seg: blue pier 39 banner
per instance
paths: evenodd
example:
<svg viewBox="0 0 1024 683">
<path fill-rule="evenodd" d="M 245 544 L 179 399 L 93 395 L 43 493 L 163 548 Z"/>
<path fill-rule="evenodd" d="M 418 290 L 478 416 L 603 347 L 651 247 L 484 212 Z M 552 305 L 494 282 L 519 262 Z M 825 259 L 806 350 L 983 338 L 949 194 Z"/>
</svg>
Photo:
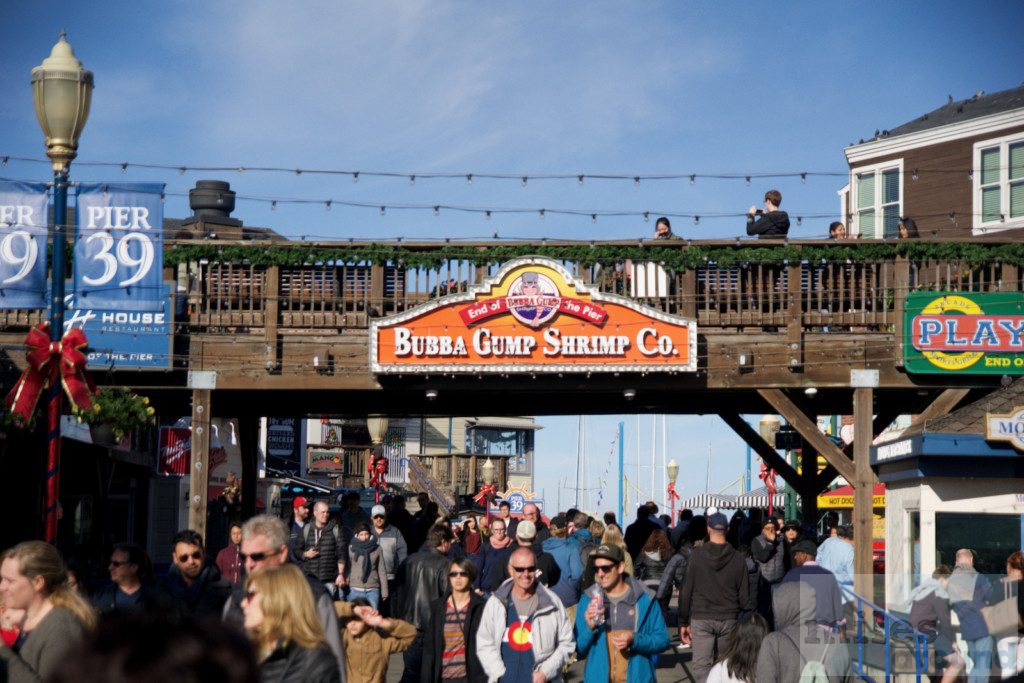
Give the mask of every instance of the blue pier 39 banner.
<svg viewBox="0 0 1024 683">
<path fill-rule="evenodd" d="M 0 181 L 0 309 L 43 309 L 48 302 L 47 272 L 47 240 L 48 236 L 47 193 L 46 184 L 5 181 Z"/>
<path fill-rule="evenodd" d="M 124 183 L 92 184 L 77 185 L 76 230 L 74 252 L 74 291 L 77 306 L 84 308 L 141 311 L 163 311 L 165 307 L 162 282 L 163 254 L 163 205 L 161 197 L 164 187 L 163 183 Z"/>
</svg>

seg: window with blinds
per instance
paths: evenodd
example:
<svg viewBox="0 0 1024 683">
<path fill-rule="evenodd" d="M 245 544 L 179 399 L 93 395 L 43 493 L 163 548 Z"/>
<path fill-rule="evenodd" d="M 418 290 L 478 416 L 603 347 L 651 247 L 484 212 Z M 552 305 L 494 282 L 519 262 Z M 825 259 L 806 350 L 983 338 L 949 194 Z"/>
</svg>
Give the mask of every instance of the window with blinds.
<svg viewBox="0 0 1024 683">
<path fill-rule="evenodd" d="M 1018 135 L 980 143 L 975 146 L 975 166 L 974 170 L 976 226 L 991 229 L 1015 228 L 1024 226 L 1024 135 Z"/>
<path fill-rule="evenodd" d="M 874 167 L 854 169 L 855 181 L 852 185 L 854 195 L 852 204 L 855 208 L 854 224 L 852 233 L 867 238 L 892 237 L 898 236 L 898 226 L 901 209 L 902 181 L 902 160 Z"/>
</svg>

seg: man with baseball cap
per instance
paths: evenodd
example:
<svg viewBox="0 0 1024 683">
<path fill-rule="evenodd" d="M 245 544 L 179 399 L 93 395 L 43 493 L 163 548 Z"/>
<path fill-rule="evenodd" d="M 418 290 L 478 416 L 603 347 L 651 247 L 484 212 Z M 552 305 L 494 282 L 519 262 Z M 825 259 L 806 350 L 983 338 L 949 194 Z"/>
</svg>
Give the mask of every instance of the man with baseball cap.
<svg viewBox="0 0 1024 683">
<path fill-rule="evenodd" d="M 843 610 L 841 592 L 836 576 L 830 571 L 819 565 L 816 560 L 817 546 L 812 540 L 805 539 L 797 542 L 792 548 L 796 566 L 788 571 L 782 581 L 783 584 L 795 581 L 805 583 L 814 589 L 816 598 L 815 618 L 818 624 L 827 631 L 831 631 L 837 626 L 844 629 L 846 621 Z"/>
<path fill-rule="evenodd" d="M 538 570 L 536 580 L 548 587 L 554 587 L 559 581 L 561 577 L 561 571 L 553 556 L 543 550 L 541 542 L 537 540 L 537 529 L 532 521 L 524 519 L 520 521 L 516 528 L 516 547 L 527 547 L 534 553 Z M 491 587 L 492 592 L 497 590 L 503 582 L 510 578 L 507 564 L 499 567 L 494 568 Z"/>
<path fill-rule="evenodd" d="M 295 555 L 293 550 L 296 538 L 302 533 L 311 511 L 312 502 L 301 496 L 297 496 L 292 502 L 293 510 L 292 518 L 289 528 L 289 557 L 291 561 L 301 567 L 303 560 Z"/>
<path fill-rule="evenodd" d="M 592 555 L 597 582 L 585 591 L 576 610 L 575 629 L 578 650 L 587 660 L 583 679 L 588 682 L 615 683 L 654 683 L 655 669 L 652 657 L 670 646 L 670 638 L 659 605 L 645 589 L 644 585 L 626 573 L 624 550 L 616 545 L 605 544 L 598 547 Z"/>
<path fill-rule="evenodd" d="M 683 644 L 692 644 L 692 670 L 697 683 L 704 683 L 713 665 L 728 648 L 735 630 L 739 611 L 747 605 L 749 596 L 748 579 L 745 558 L 726 542 L 728 520 L 724 514 L 716 512 L 707 518 L 708 542 L 692 550 L 690 562 L 679 596 L 678 610 L 680 629 L 680 639 Z"/>
<path fill-rule="evenodd" d="M 376 505 L 371 509 L 372 527 L 373 533 L 377 538 L 388 581 L 389 598 L 381 603 L 381 613 L 390 617 L 390 608 L 391 596 L 395 595 L 395 573 L 399 565 L 408 555 L 407 545 L 400 531 L 388 523 L 386 509 L 383 505 Z"/>
</svg>

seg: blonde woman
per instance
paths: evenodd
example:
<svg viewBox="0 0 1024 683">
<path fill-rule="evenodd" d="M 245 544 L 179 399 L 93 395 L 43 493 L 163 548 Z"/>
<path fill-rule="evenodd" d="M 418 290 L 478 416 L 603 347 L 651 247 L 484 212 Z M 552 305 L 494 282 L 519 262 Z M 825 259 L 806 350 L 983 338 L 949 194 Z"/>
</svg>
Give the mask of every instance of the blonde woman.
<svg viewBox="0 0 1024 683">
<path fill-rule="evenodd" d="M 615 545 L 621 548 L 625 551 L 625 568 L 627 573 L 631 576 L 635 576 L 634 567 L 632 560 L 625 543 L 621 528 L 616 525 L 609 525 L 601 538 L 601 545 Z"/>
<path fill-rule="evenodd" d="M 0 593 L 7 608 L 14 610 L 26 610 L 15 645 L 0 644 L 0 659 L 6 667 L 10 683 L 35 683 L 44 679 L 55 669 L 69 649 L 81 639 L 85 630 L 95 626 L 95 612 L 85 599 L 68 588 L 68 573 L 62 558 L 54 547 L 41 541 L 27 541 L 10 548 L 0 556 Z"/>
<path fill-rule="evenodd" d="M 335 659 L 325 644 L 326 636 L 319 620 L 307 580 L 294 564 L 259 569 L 247 578 L 245 584 L 245 596 L 241 604 L 244 615 L 244 624 L 256 646 L 260 669 L 260 683 L 340 683 L 340 673 Z"/>
</svg>

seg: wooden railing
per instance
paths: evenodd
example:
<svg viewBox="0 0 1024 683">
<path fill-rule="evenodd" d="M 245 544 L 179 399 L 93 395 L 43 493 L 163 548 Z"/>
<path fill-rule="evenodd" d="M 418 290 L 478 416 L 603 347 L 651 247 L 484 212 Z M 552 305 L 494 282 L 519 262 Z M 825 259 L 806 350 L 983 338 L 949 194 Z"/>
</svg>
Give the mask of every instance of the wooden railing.
<svg viewBox="0 0 1024 683">
<path fill-rule="evenodd" d="M 701 327 L 734 330 L 751 328 L 868 331 L 888 330 L 900 324 L 904 296 L 911 291 L 1020 291 L 1022 285 L 1019 267 L 993 260 L 981 264 L 960 259 L 894 259 L 839 262 L 821 259 L 703 262 L 689 269 L 669 269 L 658 260 L 608 259 L 590 262 L 560 261 L 572 274 L 596 290 L 628 296 L 661 311 L 695 318 Z M 232 332 L 259 327 L 268 334 L 294 330 L 335 330 L 367 327 L 370 319 L 397 313 L 482 280 L 503 264 L 474 265 L 463 259 L 443 257 L 446 248 L 439 244 L 418 244 L 415 250 L 439 254 L 440 266 L 414 269 L 395 262 L 384 265 L 337 263 L 291 266 L 198 262 L 165 269 L 165 275 L 187 285 L 176 295 L 187 298 L 187 320 L 178 320 L 197 332 Z M 0 311 L 0 325 L 13 332 L 46 319 L 46 310 Z M 722 250 L 729 243 L 678 243 L 681 250 L 711 244 Z M 788 247 L 822 247 L 823 241 L 791 242 Z M 482 255 L 501 243 L 477 246 Z M 742 242 L 737 249 L 764 243 Z"/>
</svg>

